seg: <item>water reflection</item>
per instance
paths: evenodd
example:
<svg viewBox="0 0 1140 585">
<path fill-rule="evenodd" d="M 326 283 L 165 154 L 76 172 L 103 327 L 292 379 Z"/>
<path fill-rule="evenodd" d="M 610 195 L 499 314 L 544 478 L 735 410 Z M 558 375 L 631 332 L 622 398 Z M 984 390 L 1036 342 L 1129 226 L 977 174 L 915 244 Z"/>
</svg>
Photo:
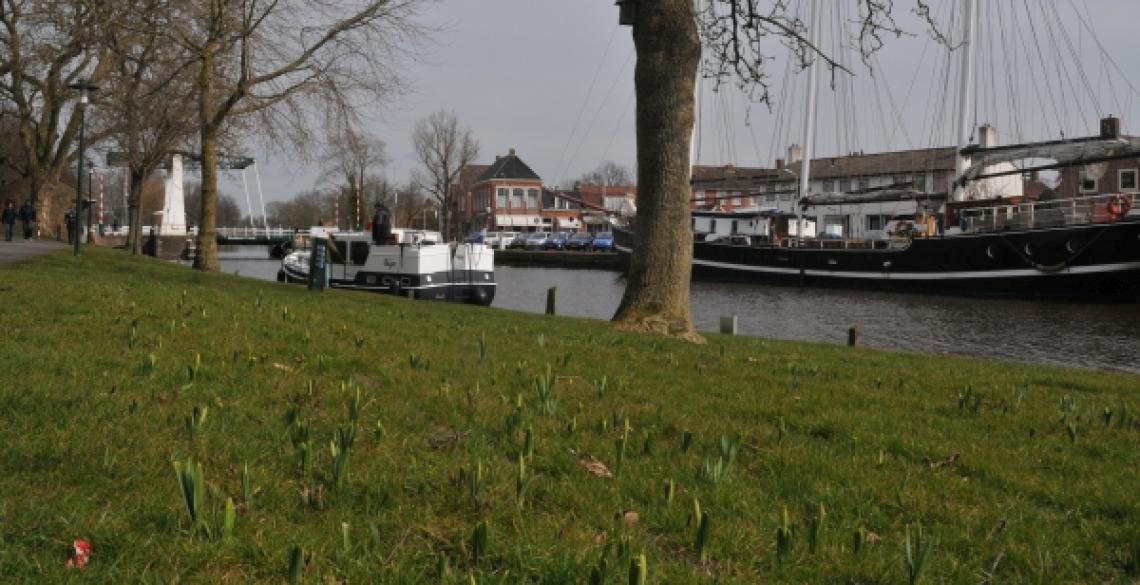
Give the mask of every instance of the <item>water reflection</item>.
<svg viewBox="0 0 1140 585">
<path fill-rule="evenodd" d="M 692 288 L 692 312 L 697 328 L 708 332 L 717 329 L 721 315 L 737 314 L 740 334 L 797 340 L 845 343 L 848 327 L 858 326 L 865 346 L 935 353 L 945 353 L 1136 372 L 1140 374 L 1140 305 L 1101 304 L 1009 299 L 985 299 L 726 283 L 694 282 Z M 620 274 L 606 271 L 499 266 L 495 271 L 499 287 L 492 307 L 538 313 L 545 311 L 547 288 L 557 287 L 557 310 L 560 315 L 609 319 L 620 301 L 625 284 Z M 221 248 L 222 270 L 261 279 L 275 279 L 279 263 L 268 259 L 264 247 L 241 246 Z"/>
</svg>

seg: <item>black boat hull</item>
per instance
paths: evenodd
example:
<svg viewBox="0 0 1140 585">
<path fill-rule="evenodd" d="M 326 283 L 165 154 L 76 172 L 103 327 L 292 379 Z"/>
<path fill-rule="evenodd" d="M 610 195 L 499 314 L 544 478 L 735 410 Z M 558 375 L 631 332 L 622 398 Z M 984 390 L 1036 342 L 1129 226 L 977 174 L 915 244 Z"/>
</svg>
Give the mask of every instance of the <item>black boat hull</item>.
<svg viewBox="0 0 1140 585">
<path fill-rule="evenodd" d="M 843 248 L 842 241 L 825 241 L 831 248 L 742 245 L 714 242 L 694 243 L 693 273 L 696 278 L 756 282 L 975 295 L 998 295 L 1090 298 L 1107 300 L 1140 301 L 1140 218 L 1129 218 L 1116 222 L 914 239 L 907 246 L 875 248 Z M 632 232 L 617 230 L 618 249 L 628 254 L 632 248 Z"/>
</svg>

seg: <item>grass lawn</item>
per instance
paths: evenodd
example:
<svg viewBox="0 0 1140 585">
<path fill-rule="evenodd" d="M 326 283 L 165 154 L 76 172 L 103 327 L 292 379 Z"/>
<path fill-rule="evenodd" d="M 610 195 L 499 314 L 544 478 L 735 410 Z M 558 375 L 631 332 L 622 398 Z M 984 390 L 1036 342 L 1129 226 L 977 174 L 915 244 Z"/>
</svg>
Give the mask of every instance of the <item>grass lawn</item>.
<svg viewBox="0 0 1140 585">
<path fill-rule="evenodd" d="M 605 323 L 335 291 L 317 295 L 299 287 L 214 275 L 100 249 L 76 259 L 63 253 L 0 269 L 0 319 L 6 326 L 0 360 L 0 576 L 23 583 L 74 580 L 80 571 L 64 567 L 74 539 L 88 539 L 94 548 L 83 578 L 103 582 L 221 582 L 631 583 L 630 570 L 643 561 L 650 583 L 792 583 L 1132 583 L 1140 579 L 1140 376 L 715 335 L 703 346 L 614 331 Z"/>
</svg>

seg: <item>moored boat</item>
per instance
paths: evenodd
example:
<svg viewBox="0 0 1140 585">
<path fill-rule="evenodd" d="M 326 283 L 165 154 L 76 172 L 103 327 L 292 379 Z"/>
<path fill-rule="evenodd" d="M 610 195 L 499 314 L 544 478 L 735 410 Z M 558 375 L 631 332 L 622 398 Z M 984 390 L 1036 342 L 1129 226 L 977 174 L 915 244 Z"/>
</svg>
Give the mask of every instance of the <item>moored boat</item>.
<svg viewBox="0 0 1140 585">
<path fill-rule="evenodd" d="M 1120 194 L 1021 204 L 999 204 L 959 211 L 966 229 L 956 227 L 924 237 L 913 230 L 883 238 L 850 239 L 817 237 L 792 238 L 777 231 L 722 237 L 705 238 L 706 234 L 696 234 L 693 251 L 693 272 L 696 277 L 815 286 L 832 286 L 964 294 L 1067 297 L 1106 300 L 1140 301 L 1140 218 L 1131 195 Z M 735 214 L 737 225 L 780 226 L 777 216 L 765 212 Z M 628 254 L 632 249 L 632 231 L 617 230 L 619 250 Z M 1127 212 L 1116 216 L 1109 208 Z"/>
<path fill-rule="evenodd" d="M 363 232 L 337 232 L 313 228 L 310 233 L 311 238 L 328 237 L 328 283 L 330 287 L 413 297 L 417 299 L 469 303 L 489 306 L 493 300 L 496 289 L 494 273 L 494 251 L 485 245 L 468 243 L 447 244 L 438 232 L 397 228 L 391 230 L 391 237 L 383 244 L 373 243 L 371 234 Z M 308 282 L 311 250 L 296 250 L 283 257 L 277 279 L 282 282 Z"/>
</svg>

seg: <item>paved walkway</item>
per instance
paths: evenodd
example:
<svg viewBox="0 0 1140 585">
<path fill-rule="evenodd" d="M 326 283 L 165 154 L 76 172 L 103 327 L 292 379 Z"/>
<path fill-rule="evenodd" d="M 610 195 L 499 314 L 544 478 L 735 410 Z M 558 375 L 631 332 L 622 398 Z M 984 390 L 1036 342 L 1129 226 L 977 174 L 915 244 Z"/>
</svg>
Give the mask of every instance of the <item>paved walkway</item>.
<svg viewBox="0 0 1140 585">
<path fill-rule="evenodd" d="M 68 244 L 52 240 L 34 240 L 30 242 L 25 242 L 20 238 L 14 237 L 13 241 L 9 242 L 4 241 L 0 233 L 0 265 L 18 261 L 33 257 L 50 253 L 66 248 Z"/>
</svg>

